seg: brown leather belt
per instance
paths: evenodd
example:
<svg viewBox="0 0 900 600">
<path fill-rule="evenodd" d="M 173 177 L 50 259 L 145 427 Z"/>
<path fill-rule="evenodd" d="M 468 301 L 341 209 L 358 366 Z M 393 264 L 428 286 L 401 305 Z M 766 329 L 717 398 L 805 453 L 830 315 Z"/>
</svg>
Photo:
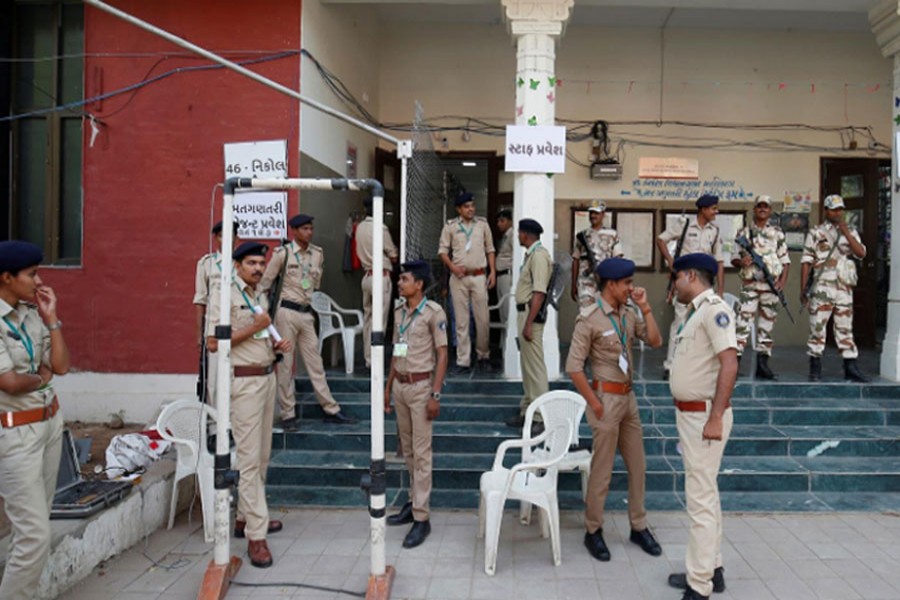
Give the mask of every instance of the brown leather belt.
<svg viewBox="0 0 900 600">
<path fill-rule="evenodd" d="M 43 407 L 18 411 L 0 413 L 0 424 L 4 428 L 10 428 L 19 426 L 48 420 L 54 416 L 58 412 L 59 408 L 58 398 L 55 395 L 50 405 Z"/>
<path fill-rule="evenodd" d="M 480 269 L 466 269 L 465 272 L 466 272 L 466 276 L 480 276 L 485 274 L 487 269 L 483 268 L 478 268 Z"/>
<path fill-rule="evenodd" d="M 675 399 L 673 399 L 674 404 L 677 409 L 682 412 L 706 412 L 708 407 L 708 401 L 711 405 L 711 401 L 702 400 L 688 401 L 682 401 Z M 726 409 L 731 407 L 730 401 L 726 405 Z"/>
<path fill-rule="evenodd" d="M 301 304 L 288 300 L 281 300 L 280 304 L 282 307 L 290 309 L 298 312 L 305 313 L 311 312 L 311 308 L 310 305 L 305 305 Z"/>
<path fill-rule="evenodd" d="M 391 275 L 391 270 L 385 269 L 383 271 L 383 276 L 387 277 Z M 365 272 L 365 276 L 371 276 L 374 270 L 370 269 L 366 269 Z"/>
<path fill-rule="evenodd" d="M 405 384 L 410 384 L 418 382 L 425 380 L 430 379 L 432 374 L 431 372 L 420 372 L 416 373 L 406 373 L 408 374 L 396 373 L 394 378 L 399 382 Z"/>
<path fill-rule="evenodd" d="M 632 391 L 632 384 L 625 382 L 615 382 L 603 381 L 601 382 L 596 379 L 592 381 L 592 387 L 595 392 L 602 388 L 602 392 L 613 394 L 626 395 Z"/>
<path fill-rule="evenodd" d="M 266 366 L 234 366 L 233 369 L 234 377 L 238 378 L 243 377 L 248 377 L 263 376 L 271 374 L 274 370 L 274 364 Z"/>
</svg>

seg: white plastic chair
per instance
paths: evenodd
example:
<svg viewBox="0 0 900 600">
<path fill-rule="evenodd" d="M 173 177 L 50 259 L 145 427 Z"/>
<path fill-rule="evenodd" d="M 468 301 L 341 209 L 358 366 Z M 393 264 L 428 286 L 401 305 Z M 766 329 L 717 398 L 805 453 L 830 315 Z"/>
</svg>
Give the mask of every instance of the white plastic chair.
<svg viewBox="0 0 900 600">
<path fill-rule="evenodd" d="M 541 533 L 543 537 L 550 537 L 554 564 L 558 566 L 561 562 L 557 484 L 558 465 L 568 450 L 574 426 L 573 417 L 578 404 L 584 411 L 585 401 L 577 393 L 561 390 L 555 390 L 542 395 L 529 406 L 526 415 L 526 422 L 530 422 L 535 410 L 540 410 L 544 420 L 545 432 L 535 438 L 530 438 L 530 428 L 523 429 L 523 438 L 519 440 L 506 440 L 498 447 L 492 469 L 482 474 L 480 482 L 479 537 L 485 538 L 485 573 L 491 576 L 495 573 L 499 538 L 504 506 L 507 499 L 524 501 L 537 506 L 541 509 Z M 527 445 L 544 447 L 543 459 L 520 463 L 506 469 L 502 464 L 507 450 L 514 448 L 523 448 Z"/>
<path fill-rule="evenodd" d="M 582 498 L 586 501 L 592 458 L 592 450 L 586 449 L 571 450 L 579 446 L 580 440 L 579 427 L 587 406 L 582 397 L 574 392 L 560 390 L 547 393 L 550 394 L 566 395 L 571 394 L 582 400 L 582 402 L 573 402 L 570 406 L 573 426 L 566 453 L 558 463 L 557 468 L 560 472 L 579 471 L 581 476 Z M 522 447 L 522 463 L 547 460 L 548 450 L 546 446 L 532 448 L 529 444 Z M 530 525 L 532 508 L 530 503 L 522 501 L 520 505 L 520 523 Z M 523 439 L 529 439 L 533 416 L 533 411 L 527 411 L 523 431 Z"/>
<path fill-rule="evenodd" d="M 732 294 L 727 292 L 723 294 L 723 299 L 728 306 L 732 309 L 736 316 L 740 310 L 740 303 L 739 298 Z M 750 327 L 750 347 L 756 349 L 756 325 L 755 321 L 751 321 L 749 325 Z"/>
<path fill-rule="evenodd" d="M 173 443 L 177 452 L 176 468 L 169 513 L 168 530 L 173 527 L 178 496 L 177 492 L 179 480 L 196 473 L 201 502 L 205 542 L 212 543 L 214 535 L 214 508 L 213 457 L 207 450 L 207 420 L 218 418 L 215 409 L 194 399 L 183 399 L 174 401 L 166 406 L 158 417 L 156 427 L 161 437 Z"/>
<path fill-rule="evenodd" d="M 362 334 L 364 321 L 364 317 L 362 311 L 354 309 L 345 309 L 338 305 L 330 296 L 320 291 L 314 291 L 311 298 L 311 306 L 319 314 L 318 350 L 321 354 L 324 340 L 332 335 L 340 334 L 342 341 L 346 374 L 352 374 L 354 370 L 355 340 L 356 336 Z M 344 315 L 356 316 L 356 325 L 345 325 Z"/>
<path fill-rule="evenodd" d="M 512 296 L 512 292 L 509 292 L 499 299 L 496 305 L 488 306 L 489 314 L 496 310 L 502 315 L 502 311 L 499 310 L 505 305 L 508 305 Z M 489 329 L 498 329 L 505 330 L 507 326 L 507 322 L 501 319 L 496 321 L 489 321 Z"/>
</svg>

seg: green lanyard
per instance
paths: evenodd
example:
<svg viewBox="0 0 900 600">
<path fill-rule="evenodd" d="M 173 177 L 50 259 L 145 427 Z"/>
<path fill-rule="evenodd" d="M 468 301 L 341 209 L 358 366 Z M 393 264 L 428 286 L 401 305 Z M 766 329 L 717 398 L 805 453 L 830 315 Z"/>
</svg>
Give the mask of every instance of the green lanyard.
<svg viewBox="0 0 900 600">
<path fill-rule="evenodd" d="M 520 266 L 520 272 L 522 271 L 528 261 L 537 249 L 541 246 L 541 242 L 537 241 L 529 250 L 527 250 L 522 264 Z"/>
<path fill-rule="evenodd" d="M 623 354 L 627 346 L 627 340 L 626 317 L 625 315 L 622 315 L 621 320 L 621 330 L 614 319 L 610 316 L 608 317 L 615 330 L 620 341 L 623 349 Z M 598 301 L 598 305 L 602 308 L 602 304 L 601 301 Z"/>
<path fill-rule="evenodd" d="M 678 328 L 676 332 L 676 335 L 680 334 L 683 329 L 696 311 L 696 310 L 692 305 L 692 307 L 685 320 Z"/>
<path fill-rule="evenodd" d="M 254 306 L 251 302 L 250 298 L 246 294 L 242 288 L 238 286 L 237 282 L 233 282 L 235 286 L 241 294 L 248 308 L 253 312 L 255 312 Z"/>
<path fill-rule="evenodd" d="M 399 331 L 401 342 L 405 339 L 405 334 L 416 318 L 421 312 L 427 301 L 427 298 L 423 297 L 420 303 L 412 313 L 409 322 L 404 325 L 406 318 L 406 309 L 405 306 L 402 310 L 401 322 L 399 325 Z"/>
<path fill-rule="evenodd" d="M 310 287 L 311 283 L 307 277 L 311 269 L 311 263 L 307 261 L 306 265 L 301 259 L 299 252 L 293 250 L 293 253 L 302 271 L 301 276 L 301 288 L 306 289 Z"/>
<path fill-rule="evenodd" d="M 474 231 L 475 224 L 474 223 L 468 231 L 462 224 L 462 220 L 460 220 L 458 224 L 460 231 L 462 231 L 466 237 L 467 244 L 469 242 L 472 235 Z"/>
<path fill-rule="evenodd" d="M 30 337 L 25 327 L 24 320 L 21 326 L 21 331 L 4 315 L 3 320 L 12 333 L 13 338 L 21 341 L 29 357 L 30 367 L 30 373 L 36 373 L 34 348 L 32 339 Z"/>
</svg>

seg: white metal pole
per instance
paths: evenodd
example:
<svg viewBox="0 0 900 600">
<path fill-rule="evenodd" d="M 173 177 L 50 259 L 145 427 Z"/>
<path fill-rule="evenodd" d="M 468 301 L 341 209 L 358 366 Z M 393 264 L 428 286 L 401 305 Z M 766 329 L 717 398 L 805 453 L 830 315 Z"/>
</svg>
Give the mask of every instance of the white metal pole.
<svg viewBox="0 0 900 600">
<path fill-rule="evenodd" d="M 408 161 L 412 156 L 412 142 L 409 140 L 399 141 L 397 149 L 397 155 L 401 162 L 400 203 L 400 249 L 399 256 L 401 264 L 407 261 L 407 238 L 408 214 L 407 210 L 408 182 Z"/>
<path fill-rule="evenodd" d="M 386 565 L 385 558 L 386 496 L 384 488 L 385 479 L 384 440 L 384 330 L 381 316 L 383 312 L 383 274 L 384 270 L 383 243 L 384 204 L 383 195 L 373 194 L 373 251 L 372 327 L 370 395 L 371 399 L 371 464 L 376 472 L 380 470 L 381 476 L 373 473 L 372 482 L 375 486 L 370 495 L 371 574 L 376 577 L 384 576 Z"/>
</svg>

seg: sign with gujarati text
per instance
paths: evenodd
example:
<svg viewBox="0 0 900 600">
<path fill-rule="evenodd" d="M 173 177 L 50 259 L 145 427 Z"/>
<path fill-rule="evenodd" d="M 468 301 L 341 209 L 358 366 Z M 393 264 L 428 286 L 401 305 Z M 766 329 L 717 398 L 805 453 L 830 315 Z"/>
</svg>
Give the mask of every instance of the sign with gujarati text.
<svg viewBox="0 0 900 600">
<path fill-rule="evenodd" d="M 506 130 L 505 161 L 505 172 L 551 173 L 564 173 L 566 156 L 566 131 L 564 126 L 521 126 L 507 125 Z"/>
<path fill-rule="evenodd" d="M 281 191 L 263 191 L 249 190 L 235 195 L 233 202 L 234 219 L 239 223 L 239 237 L 244 240 L 253 239 L 276 239 L 280 240 L 287 237 L 287 192 Z"/>
<path fill-rule="evenodd" d="M 287 178 L 288 174 L 286 153 L 287 141 L 283 140 L 231 143 L 224 145 L 225 170 L 225 178 L 236 177 L 279 178 Z"/>
<path fill-rule="evenodd" d="M 674 157 L 670 158 L 642 157 L 639 160 L 639 178 L 682 179 L 695 179 L 699 178 L 699 161 L 695 159 L 677 158 Z"/>
</svg>

